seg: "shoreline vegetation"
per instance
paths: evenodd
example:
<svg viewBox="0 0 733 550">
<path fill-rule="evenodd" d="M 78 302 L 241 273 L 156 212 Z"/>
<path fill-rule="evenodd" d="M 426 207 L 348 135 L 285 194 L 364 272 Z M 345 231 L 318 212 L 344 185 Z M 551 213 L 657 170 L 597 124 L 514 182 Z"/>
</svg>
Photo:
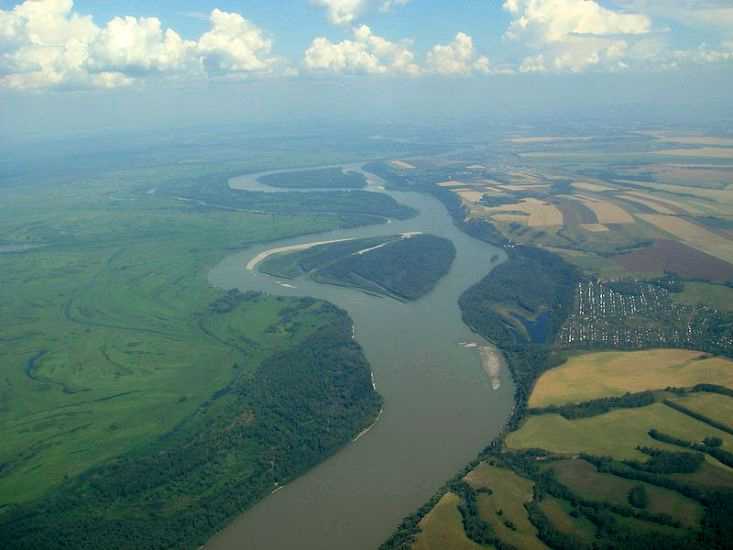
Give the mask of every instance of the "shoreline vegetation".
<svg viewBox="0 0 733 550">
<path fill-rule="evenodd" d="M 10 364 L 38 357 L 29 371 L 10 372 L 13 396 L 0 389 L 0 397 L 23 399 L 25 408 L 35 414 L 8 432 L 0 472 L 9 501 L 0 503 L 0 540 L 13 541 L 13 548 L 146 548 L 199 546 L 236 515 L 346 445 L 376 422 L 382 405 L 363 351 L 353 337 L 352 321 L 345 312 L 323 301 L 211 289 L 203 273 L 229 251 L 260 243 L 413 215 L 412 211 L 387 198 L 360 191 L 298 194 L 297 198 L 273 200 L 261 193 L 229 192 L 221 174 L 164 176 L 151 194 L 147 174 L 142 186 L 134 179 L 124 188 L 116 177 L 80 184 L 86 198 L 79 202 L 80 189 L 63 186 L 55 190 L 53 222 L 28 224 L 22 209 L 8 220 L 10 240 L 27 243 L 20 251 L 2 255 L 9 299 L 3 307 L 23 320 L 7 332 L 4 347 L 12 353 Z M 44 186 L 29 189 L 35 200 L 34 209 L 43 208 Z M 78 357 L 78 369 L 62 369 L 69 356 Z M 28 447 L 29 432 L 45 439 Z M 36 286 L 47 272 L 42 293 Z M 25 293 L 36 292 L 29 304 Z M 46 311 L 61 312 L 46 319 Z"/>
<path fill-rule="evenodd" d="M 451 267 L 456 253 L 453 243 L 446 239 L 417 232 L 412 232 L 383 237 L 325 241 L 272 249 L 259 254 L 247 264 L 247 270 L 253 270 L 259 265 L 260 271 L 275 277 L 289 279 L 305 276 L 319 283 L 355 288 L 371 294 L 393 298 L 402 301 L 416 300 L 430 292 Z"/>
</svg>

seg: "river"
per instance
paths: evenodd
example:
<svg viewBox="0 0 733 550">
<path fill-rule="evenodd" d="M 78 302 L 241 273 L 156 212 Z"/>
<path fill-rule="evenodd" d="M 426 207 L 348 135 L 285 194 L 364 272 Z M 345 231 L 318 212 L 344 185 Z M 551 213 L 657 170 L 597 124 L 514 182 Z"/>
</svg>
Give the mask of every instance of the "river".
<svg viewBox="0 0 733 550">
<path fill-rule="evenodd" d="M 311 296 L 332 302 L 347 311 L 354 321 L 356 340 L 362 345 L 371 366 L 377 390 L 384 398 L 384 410 L 373 428 L 327 460 L 280 489 L 243 514 L 205 545 L 208 550 L 344 550 L 375 549 L 392 533 L 403 517 L 415 511 L 448 479 L 469 462 L 498 433 L 513 407 L 513 385 L 508 372 L 500 372 L 501 386 L 496 390 L 481 366 L 478 347 L 463 347 L 462 342 L 477 342 L 486 345 L 462 323 L 457 301 L 462 292 L 478 281 L 506 257 L 501 250 L 466 235 L 455 226 L 442 203 L 423 193 L 385 191 L 383 181 L 366 171 L 370 191 L 383 192 L 420 212 L 413 219 L 347 230 L 339 230 L 256 246 L 229 256 L 209 272 L 209 283 L 225 289 L 256 290 L 284 296 Z M 408 304 L 351 289 L 319 284 L 304 278 L 286 282 L 245 268 L 248 262 L 268 249 L 312 242 L 395 234 L 409 232 L 431 233 L 452 240 L 457 252 L 453 267 L 429 295 Z M 232 188 L 282 192 L 300 192 L 272 189 L 256 182 L 261 173 L 231 179 Z M 361 171 L 360 165 L 344 165 L 345 169 Z"/>
</svg>

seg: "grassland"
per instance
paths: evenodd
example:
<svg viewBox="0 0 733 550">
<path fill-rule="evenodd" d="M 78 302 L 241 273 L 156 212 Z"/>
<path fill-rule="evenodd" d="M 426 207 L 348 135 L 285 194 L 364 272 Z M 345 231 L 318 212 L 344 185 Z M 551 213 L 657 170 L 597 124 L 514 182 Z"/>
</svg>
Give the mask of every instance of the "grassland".
<svg viewBox="0 0 733 550">
<path fill-rule="evenodd" d="M 675 294 L 672 298 L 678 303 L 688 305 L 702 304 L 710 307 L 717 308 L 724 311 L 733 311 L 733 288 L 726 286 L 700 282 L 685 282 L 682 292 Z"/>
<path fill-rule="evenodd" d="M 350 225 L 341 215 L 327 212 L 279 215 L 205 206 L 156 192 L 157 185 L 174 186 L 197 170 L 183 166 L 106 174 L 87 178 L 3 187 L 12 206 L 0 221 L 4 241 L 14 249 L 1 255 L 0 317 L 3 321 L 0 342 L 0 428 L 4 436 L 0 456 L 0 539 L 15 541 L 15 547 L 138 548 L 160 545 L 186 547 L 199 544 L 222 523 L 272 490 L 273 483 L 287 481 L 345 443 L 373 419 L 380 407 L 361 350 L 352 342 L 350 322 L 343 312 L 321 302 L 229 293 L 209 287 L 206 271 L 231 251 L 255 243 Z M 293 416 L 291 406 L 335 417 L 313 419 L 312 426 L 330 426 L 329 433 L 309 434 L 310 428 L 283 435 L 272 427 L 272 411 L 277 409 L 281 423 Z M 326 366 L 301 360 L 298 370 L 285 370 L 292 378 L 263 374 L 296 353 L 305 358 L 304 349 L 319 349 Z M 292 437 L 319 438 L 319 451 L 302 453 Z M 278 467 L 259 471 L 264 452 L 278 457 Z M 316 370 L 322 378 L 317 389 L 306 384 Z M 88 538 L 87 518 L 95 518 L 95 537 Z M 279 387 L 264 391 L 272 379 Z"/>
<path fill-rule="evenodd" d="M 608 396 L 619 396 L 628 392 L 632 393 L 663 388 L 667 386 L 688 387 L 703 383 L 718 384 L 733 387 L 733 362 L 724 358 L 708 356 L 695 351 L 676 349 L 658 349 L 633 352 L 611 352 L 585 353 L 572 357 L 563 365 L 547 372 L 540 377 L 530 398 L 529 405 L 535 407 L 581 402 Z"/>
</svg>

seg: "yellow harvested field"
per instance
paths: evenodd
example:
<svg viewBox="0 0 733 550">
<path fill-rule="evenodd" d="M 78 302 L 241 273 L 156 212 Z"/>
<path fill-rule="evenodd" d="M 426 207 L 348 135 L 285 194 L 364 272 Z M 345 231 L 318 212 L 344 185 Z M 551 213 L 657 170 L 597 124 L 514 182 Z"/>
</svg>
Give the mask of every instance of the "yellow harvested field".
<svg viewBox="0 0 733 550">
<path fill-rule="evenodd" d="M 510 142 L 517 144 L 547 143 L 569 141 L 588 141 L 593 138 L 589 136 L 577 137 L 549 136 L 541 136 L 537 137 L 514 137 L 509 139 Z"/>
<path fill-rule="evenodd" d="M 520 223 L 527 224 L 529 217 L 528 215 L 510 214 L 497 214 L 492 216 L 492 219 L 499 222 L 510 223 Z"/>
<path fill-rule="evenodd" d="M 714 158 L 733 159 L 733 147 L 708 147 L 671 149 L 667 149 L 655 151 L 656 155 L 706 158 Z"/>
<path fill-rule="evenodd" d="M 529 215 L 527 222 L 530 227 L 538 227 L 559 226 L 563 226 L 563 214 L 558 208 L 551 204 L 534 198 L 524 199 L 518 203 L 496 207 L 488 209 L 489 213 L 503 215 L 502 212 L 506 212 L 512 215 L 516 215 L 515 212 L 524 212 Z"/>
<path fill-rule="evenodd" d="M 580 227 L 585 230 L 592 232 L 605 232 L 610 230 L 607 226 L 600 224 L 580 224 Z"/>
<path fill-rule="evenodd" d="M 728 262 L 733 263 L 733 241 L 679 217 L 656 214 L 638 215 L 645 221 L 664 231 L 668 232 L 692 247 Z"/>
<path fill-rule="evenodd" d="M 525 185 L 505 185 L 499 184 L 500 189 L 504 190 L 515 191 L 534 191 L 546 189 L 550 186 L 546 185 L 540 185 L 529 183 Z"/>
<path fill-rule="evenodd" d="M 626 195 L 626 194 L 621 197 L 625 200 L 645 206 L 658 213 L 663 214 L 673 215 L 677 213 L 673 210 L 655 202 L 647 199 L 642 198 L 632 195 Z"/>
<path fill-rule="evenodd" d="M 600 192 L 607 191 L 615 189 L 614 188 L 604 185 L 596 183 L 586 182 L 572 182 L 573 187 L 586 191 L 595 192 Z"/>
<path fill-rule="evenodd" d="M 547 372 L 540 377 L 529 400 L 530 408 L 581 402 L 608 396 L 619 396 L 626 393 L 660 389 L 670 386 L 689 387 L 701 383 L 712 383 L 733 388 L 733 361 L 724 358 L 708 356 L 698 351 L 675 349 L 656 349 L 651 350 L 628 352 L 608 352 L 588 353 L 572 357 L 563 365 Z"/>
<path fill-rule="evenodd" d="M 484 194 L 484 191 L 464 190 L 456 191 L 460 197 L 465 201 L 473 203 L 478 203 Z"/>
<path fill-rule="evenodd" d="M 653 439 L 648 433 L 653 428 L 678 438 L 696 442 L 707 436 L 720 437 L 726 450 L 733 448 L 733 436 L 681 413 L 662 403 L 657 403 L 645 407 L 628 409 L 616 409 L 602 415 L 574 420 L 568 420 L 557 414 L 546 414 L 529 417 L 519 430 L 508 434 L 506 441 L 508 448 L 516 449 L 539 448 L 558 453 L 571 455 L 586 453 L 598 456 L 611 456 L 618 459 L 628 459 L 647 460 L 647 456 L 638 450 L 638 446 L 655 447 L 679 451 L 675 446 L 661 443 Z"/>
<path fill-rule="evenodd" d="M 701 145 L 724 146 L 733 146 L 733 138 L 707 136 L 700 134 L 677 135 L 664 132 L 639 132 L 641 133 L 655 137 L 657 140 L 668 143 L 674 143 L 688 145 Z"/>
<path fill-rule="evenodd" d="M 656 190 L 679 195 L 688 195 L 716 202 L 725 203 L 729 205 L 733 205 L 733 185 L 730 185 L 724 189 L 708 189 L 704 188 L 644 182 L 633 182 L 634 184 Z"/>
<path fill-rule="evenodd" d="M 461 499 L 456 494 L 449 492 L 443 496 L 432 510 L 420 521 L 419 526 L 421 530 L 412 546 L 412 550 L 444 550 L 448 549 L 461 550 L 482 550 L 483 547 L 470 540 L 465 534 L 461 515 L 457 507 Z"/>
<path fill-rule="evenodd" d="M 575 195 L 572 198 L 582 203 L 594 212 L 599 224 L 617 224 L 634 223 L 634 218 L 621 207 L 609 201 L 597 199 L 582 195 Z"/>
<path fill-rule="evenodd" d="M 405 161 L 399 160 L 393 160 L 389 162 L 393 166 L 399 169 L 408 170 L 414 169 L 417 168 L 413 165 Z"/>
<path fill-rule="evenodd" d="M 466 184 L 462 182 L 454 180 L 449 180 L 437 184 L 438 186 L 443 187 L 449 188 L 454 187 L 464 187 Z"/>
</svg>

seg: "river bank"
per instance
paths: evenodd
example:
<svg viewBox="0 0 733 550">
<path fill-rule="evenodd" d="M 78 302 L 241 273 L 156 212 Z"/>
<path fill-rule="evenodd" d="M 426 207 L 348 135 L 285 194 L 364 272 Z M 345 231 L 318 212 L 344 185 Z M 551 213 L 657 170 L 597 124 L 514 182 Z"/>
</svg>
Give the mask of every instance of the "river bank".
<svg viewBox="0 0 733 550">
<path fill-rule="evenodd" d="M 508 375 L 495 391 L 495 360 L 490 371 L 482 367 L 481 353 L 458 346 L 456 342 L 476 340 L 476 335 L 462 322 L 457 303 L 459 295 L 498 264 L 491 259 L 504 252 L 465 234 L 456 227 L 442 204 L 432 197 L 419 193 L 383 191 L 383 181 L 365 172 L 371 191 L 385 193 L 420 212 L 415 218 L 385 224 L 330 232 L 257 247 L 230 256 L 209 272 L 210 283 L 218 287 L 260 291 L 287 296 L 312 296 L 330 301 L 347 311 L 354 321 L 356 339 L 363 347 L 385 406 L 377 423 L 344 449 L 250 509 L 207 544 L 207 548 L 221 549 L 252 548 L 373 549 L 386 539 L 402 518 L 420 505 L 500 431 L 513 407 L 513 385 Z M 453 267 L 430 294 L 410 303 L 375 297 L 350 288 L 319 284 L 303 276 L 294 280 L 291 288 L 281 286 L 276 279 L 245 267 L 263 252 L 317 242 L 390 235 L 417 232 L 439 235 L 453 241 L 457 252 Z M 249 190 L 264 190 L 256 174 L 235 179 L 237 187 Z M 488 342 L 481 341 L 480 346 L 493 349 Z"/>
</svg>

